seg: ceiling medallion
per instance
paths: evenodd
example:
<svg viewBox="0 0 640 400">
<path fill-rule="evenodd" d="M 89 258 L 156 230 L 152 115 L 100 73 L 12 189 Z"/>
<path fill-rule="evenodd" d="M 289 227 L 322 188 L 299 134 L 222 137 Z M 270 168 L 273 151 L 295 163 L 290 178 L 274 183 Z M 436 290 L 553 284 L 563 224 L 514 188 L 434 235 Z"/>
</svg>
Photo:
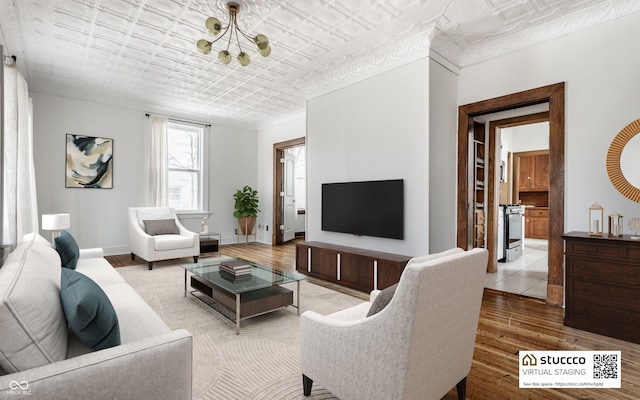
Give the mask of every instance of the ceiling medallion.
<svg viewBox="0 0 640 400">
<path fill-rule="evenodd" d="M 250 62 L 250 56 L 242 50 L 240 42 L 240 35 L 257 46 L 258 51 L 262 56 L 266 57 L 271 54 L 271 49 L 268 38 L 263 34 L 258 34 L 252 38 L 238 27 L 237 20 L 237 15 L 240 10 L 240 5 L 235 2 L 230 2 L 226 4 L 229 15 L 229 20 L 226 26 L 223 28 L 220 20 L 215 17 L 210 17 L 205 22 L 205 26 L 210 34 L 217 35 L 224 29 L 220 37 L 210 41 L 202 39 L 197 42 L 197 48 L 201 53 L 206 55 L 210 53 L 212 49 L 212 44 L 223 38 L 228 32 L 229 35 L 226 49 L 218 52 L 218 60 L 224 64 L 229 64 L 231 60 L 231 56 L 229 49 L 234 33 L 239 52 L 237 59 L 241 66 L 247 66 Z"/>
</svg>

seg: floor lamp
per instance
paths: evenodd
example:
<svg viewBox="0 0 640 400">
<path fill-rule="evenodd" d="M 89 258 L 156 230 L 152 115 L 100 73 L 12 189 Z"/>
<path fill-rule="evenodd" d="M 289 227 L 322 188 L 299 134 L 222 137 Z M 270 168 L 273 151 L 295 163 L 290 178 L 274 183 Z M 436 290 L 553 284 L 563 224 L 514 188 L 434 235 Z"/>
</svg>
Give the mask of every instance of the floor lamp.
<svg viewBox="0 0 640 400">
<path fill-rule="evenodd" d="M 61 230 L 70 228 L 70 214 L 42 214 L 42 230 L 52 231 L 52 243 L 55 247 L 55 238 L 59 236 Z"/>
</svg>

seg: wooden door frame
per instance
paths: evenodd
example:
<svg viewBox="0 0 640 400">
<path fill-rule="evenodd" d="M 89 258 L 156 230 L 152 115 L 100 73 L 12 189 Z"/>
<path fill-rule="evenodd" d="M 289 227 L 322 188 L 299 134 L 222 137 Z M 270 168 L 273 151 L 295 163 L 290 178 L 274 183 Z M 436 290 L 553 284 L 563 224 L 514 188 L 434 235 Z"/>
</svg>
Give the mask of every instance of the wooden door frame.
<svg viewBox="0 0 640 400">
<path fill-rule="evenodd" d="M 280 161 L 284 156 L 284 152 L 286 149 L 306 145 L 306 137 L 301 137 L 282 142 L 275 143 L 273 147 L 273 172 L 274 176 L 273 180 L 274 184 L 273 189 L 273 208 L 272 213 L 273 217 L 272 226 L 272 245 L 279 245 L 283 244 L 283 234 L 279 226 L 283 224 L 283 199 L 280 193 L 282 191 L 284 178 L 282 165 Z"/>
<path fill-rule="evenodd" d="M 549 269 L 547 289 L 547 304 L 562 306 L 564 301 L 564 243 L 561 236 L 564 232 L 564 168 L 565 82 L 555 84 L 459 106 L 458 119 L 458 191 L 457 224 L 457 247 L 468 248 L 469 227 L 469 184 L 468 180 L 469 164 L 469 135 L 473 127 L 473 117 L 545 103 L 549 103 L 549 152 L 550 156 L 549 219 L 549 252 L 548 261 Z M 493 149 L 490 142 L 489 155 L 495 152 L 495 142 Z M 495 190 L 495 182 L 489 190 Z"/>
</svg>

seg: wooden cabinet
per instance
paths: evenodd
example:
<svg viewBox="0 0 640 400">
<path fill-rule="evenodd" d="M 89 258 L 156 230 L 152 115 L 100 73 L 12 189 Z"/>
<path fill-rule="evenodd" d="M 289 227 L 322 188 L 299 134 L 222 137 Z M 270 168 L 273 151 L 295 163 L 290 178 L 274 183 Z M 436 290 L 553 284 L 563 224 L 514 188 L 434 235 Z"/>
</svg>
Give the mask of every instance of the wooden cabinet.
<svg viewBox="0 0 640 400">
<path fill-rule="evenodd" d="M 549 185 L 549 154 L 547 150 L 542 152 L 529 152 L 519 155 L 518 182 L 518 189 L 520 192 L 533 191 L 548 191 Z"/>
<path fill-rule="evenodd" d="M 296 245 L 296 270 L 307 275 L 365 292 L 369 292 L 374 289 L 383 289 L 398 282 L 404 268 L 411 257 L 407 256 L 361 249 L 318 242 L 305 242 Z"/>
<path fill-rule="evenodd" d="M 549 225 L 549 219 L 548 208 L 540 207 L 532 207 L 534 208 L 527 207 L 524 214 L 525 220 L 525 238 L 548 239 Z"/>
<path fill-rule="evenodd" d="M 474 179 L 473 198 L 474 206 L 472 243 L 473 247 L 485 248 L 485 232 L 486 228 L 485 219 L 485 190 L 486 186 L 485 155 L 485 132 L 483 124 L 476 122 L 475 124 L 473 146 L 474 144 L 474 162 L 473 167 Z"/>
<path fill-rule="evenodd" d="M 640 279 L 640 241 L 630 239 L 629 235 L 618 238 L 588 236 L 587 232 L 572 232 L 562 235 L 566 243 L 566 265 L 565 312 L 564 325 L 640 344 Z"/>
</svg>

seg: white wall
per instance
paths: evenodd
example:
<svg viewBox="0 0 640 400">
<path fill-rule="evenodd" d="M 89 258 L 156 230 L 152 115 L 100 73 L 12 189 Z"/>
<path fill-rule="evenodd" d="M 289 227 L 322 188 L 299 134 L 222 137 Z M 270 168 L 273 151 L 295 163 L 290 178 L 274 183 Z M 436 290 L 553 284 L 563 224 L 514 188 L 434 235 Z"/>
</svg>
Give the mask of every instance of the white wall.
<svg viewBox="0 0 640 400">
<path fill-rule="evenodd" d="M 629 39 L 640 37 L 640 14 L 623 18 L 524 49 L 461 70 L 459 78 L 459 104 L 464 104 L 565 81 L 565 231 L 584 231 L 588 228 L 587 210 L 596 200 L 605 207 L 605 215 L 617 210 L 627 218 L 640 215 L 640 205 L 629 200 L 618 193 L 608 179 L 605 162 L 608 148 L 615 135 L 630 122 L 640 117 L 638 106 L 640 102 L 640 76 L 637 72 L 637 67 L 640 63 L 640 53 L 628 50 Z"/>
<path fill-rule="evenodd" d="M 507 152 L 519 152 L 539 150 L 544 150 L 549 148 L 549 122 L 537 123 L 501 129 L 501 154 L 502 160 L 506 160 L 507 156 Z"/>
<path fill-rule="evenodd" d="M 426 254 L 428 250 L 429 214 L 429 164 L 428 160 L 429 102 L 429 59 L 423 59 L 367 79 L 336 91 L 308 101 L 307 120 L 307 239 L 355 247 L 409 255 Z M 321 183 L 334 182 L 392 179 L 404 178 L 405 200 L 405 240 L 399 240 L 369 237 L 321 231 Z"/>
<path fill-rule="evenodd" d="M 457 135 L 457 74 L 430 58 L 429 81 L 429 169 L 430 173 L 429 184 L 429 252 L 434 253 L 446 250 L 456 246 L 457 186 Z"/>
<path fill-rule="evenodd" d="M 144 163 L 143 147 L 144 111 L 128 109 L 45 94 L 32 92 L 34 115 L 34 151 L 39 214 L 48 213 L 67 212 L 71 214 L 71 231 L 81 247 L 103 247 L 106 254 L 128 254 L 127 207 L 144 205 L 143 167 Z M 235 242 L 234 230 L 237 222 L 233 216 L 233 192 L 245 184 L 257 185 L 256 138 L 257 132 L 214 125 L 210 131 L 209 149 L 210 153 L 209 175 L 210 209 L 213 214 L 209 222 L 209 231 L 222 233 L 223 242 Z M 114 174 L 113 189 L 77 189 L 65 188 L 65 133 L 114 138 Z M 200 217 L 192 220 L 186 219 L 186 226 L 199 231 Z M 46 235 L 50 232 L 40 232 Z"/>
<path fill-rule="evenodd" d="M 258 133 L 257 145 L 258 177 L 258 189 L 260 198 L 259 207 L 261 211 L 258 217 L 257 224 L 261 226 L 257 231 L 258 241 L 268 244 L 272 244 L 272 239 L 273 229 L 278 227 L 272 227 L 273 219 L 273 191 L 274 181 L 273 158 L 274 144 L 287 141 L 293 139 L 304 137 L 306 133 L 306 120 L 304 115 L 299 115 L 298 117 L 278 125 L 262 129 Z"/>
<path fill-rule="evenodd" d="M 210 176 L 209 187 L 211 219 L 209 223 L 209 231 L 222 234 L 222 243 L 236 243 L 238 239 L 235 235 L 235 229 L 238 228 L 237 219 L 233 216 L 234 208 L 234 202 L 233 195 L 237 189 L 241 189 L 246 185 L 259 189 L 257 173 L 258 167 L 256 156 L 257 148 L 257 131 L 241 129 L 218 125 L 213 125 L 211 129 L 211 137 L 209 142 L 210 150 Z"/>
<path fill-rule="evenodd" d="M 128 248 L 126 217 L 126 207 L 144 205 L 142 156 L 144 116 L 142 112 L 32 92 L 35 171 L 39 213 L 71 213 L 71 226 L 69 230 L 75 237 L 80 247 Z M 65 139 L 66 133 L 113 138 L 113 189 L 95 189 L 65 188 Z M 51 232 L 41 232 L 48 238 Z"/>
</svg>

